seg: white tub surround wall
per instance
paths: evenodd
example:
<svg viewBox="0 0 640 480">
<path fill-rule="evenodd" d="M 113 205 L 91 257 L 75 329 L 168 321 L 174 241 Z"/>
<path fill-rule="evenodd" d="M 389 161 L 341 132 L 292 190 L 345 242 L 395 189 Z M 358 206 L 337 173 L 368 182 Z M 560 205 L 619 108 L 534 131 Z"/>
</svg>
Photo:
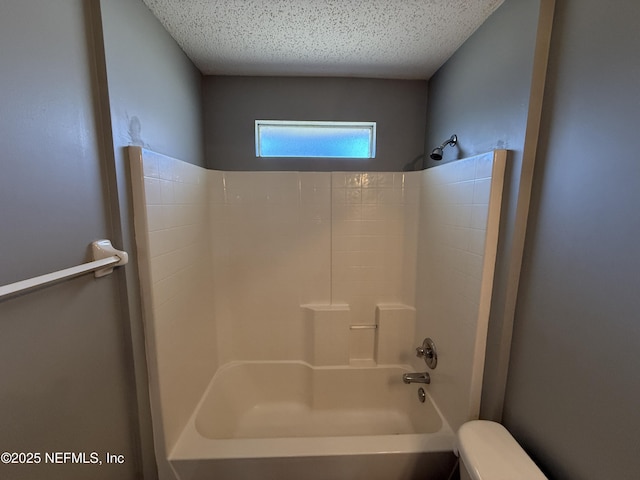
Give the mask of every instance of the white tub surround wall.
<svg viewBox="0 0 640 480">
<path fill-rule="evenodd" d="M 419 174 L 338 172 L 328 173 L 282 172 L 210 172 L 213 185 L 210 192 L 214 287 L 212 293 L 219 338 L 218 353 L 221 364 L 236 360 L 295 360 L 318 361 L 320 365 L 344 364 L 344 342 L 348 341 L 347 364 L 375 366 L 376 345 L 379 335 L 376 329 L 376 305 L 383 303 L 411 304 L 415 274 L 415 249 L 406 248 L 416 244 L 416 238 L 407 238 L 406 231 L 417 237 L 416 219 L 419 196 Z M 348 339 L 333 336 L 329 332 L 343 325 L 344 318 L 349 319 Z M 332 353 L 318 340 L 308 340 L 315 334 L 330 340 Z M 308 307 L 316 310 L 314 322 L 307 321 Z M 340 305 L 348 306 L 348 318 L 343 311 Z M 402 272 L 405 265 L 412 265 L 407 273 Z"/>
<path fill-rule="evenodd" d="M 505 159 L 505 151 L 450 163 L 423 172 L 391 173 L 212 172 L 137 148 L 131 148 L 135 219 L 156 434 L 165 438 L 162 444 L 185 472 L 202 467 L 181 462 L 203 448 L 214 464 L 224 452 L 231 452 L 237 439 L 202 439 L 189 419 L 212 376 L 233 363 L 281 364 L 306 362 L 306 367 L 334 372 L 327 385 L 335 385 L 341 369 L 365 375 L 391 368 L 426 370 L 424 362 L 415 358 L 415 349 L 427 335 L 435 339 L 439 357 L 438 368 L 430 373 L 433 382 L 425 387 L 453 428 L 478 415 L 481 382 Z M 398 452 L 411 455 L 450 448 L 451 430 L 447 428 L 437 433 L 397 434 Z M 371 465 L 369 454 L 384 448 L 367 436 L 361 436 L 344 452 L 354 459 L 362 453 L 358 465 Z M 307 438 L 287 456 L 311 455 L 318 445 L 337 444 L 334 437 L 318 437 L 314 443 Z M 268 454 L 269 448 L 292 443 L 270 438 L 242 440 L 264 449 L 261 460 L 286 453 Z M 402 385 L 400 372 L 395 372 L 384 385 L 406 392 L 415 402 L 416 385 Z M 236 471 L 251 472 L 246 462 L 228 464 L 231 479 Z M 339 459 L 339 451 L 320 450 L 317 455 Z M 244 450 L 233 457 L 249 458 Z M 339 465 L 344 459 L 322 466 Z"/>
<path fill-rule="evenodd" d="M 410 247 L 417 241 L 409 236 L 417 236 L 417 228 L 407 228 L 407 224 L 415 225 L 420 191 L 420 172 L 402 173 L 379 173 L 333 172 L 331 176 L 332 186 L 331 217 L 332 221 L 331 286 L 331 302 L 347 303 L 352 311 L 350 334 L 350 365 L 375 365 L 377 342 L 381 335 L 377 328 L 376 308 L 378 304 L 399 303 L 412 304 L 415 279 L 416 251 Z"/>
<path fill-rule="evenodd" d="M 453 429 L 457 430 L 466 420 L 478 418 L 490 303 L 496 254 L 502 192 L 507 151 L 499 150 L 429 169 L 424 172 L 421 197 L 416 306 L 419 318 L 416 327 L 416 338 L 421 339 L 428 336 L 435 340 L 438 353 L 438 368 L 432 372 L 432 383 L 429 390 Z M 424 363 L 418 359 L 413 365 L 424 369 Z"/>
<path fill-rule="evenodd" d="M 406 333 L 415 331 L 416 312 L 415 308 L 401 304 L 381 304 L 376 307 L 376 317 L 377 331 L 375 359 L 378 364 L 411 365 L 416 346 L 412 335 Z"/>
<path fill-rule="evenodd" d="M 413 303 L 412 291 L 405 291 L 404 275 L 408 273 L 410 278 L 413 269 L 403 272 L 405 257 L 408 264 L 415 264 L 415 251 L 405 249 L 405 224 L 413 219 L 412 214 L 417 211 L 420 193 L 420 172 L 402 173 L 364 173 L 332 172 L 332 179 L 332 285 L 332 301 L 349 304 L 353 313 L 353 318 L 365 324 L 374 323 L 376 303 Z"/>
<path fill-rule="evenodd" d="M 215 324 L 213 320 L 211 258 L 208 228 L 207 172 L 202 168 L 135 147 L 129 147 L 129 157 L 132 173 L 138 267 L 141 283 L 155 438 L 157 446 L 170 451 L 219 365 L 214 347 L 217 343 Z"/>
<path fill-rule="evenodd" d="M 301 304 L 331 305 L 331 217 L 330 200 L 331 186 L 329 173 L 277 172 L 226 172 L 208 171 L 214 183 L 210 186 L 211 228 L 214 286 L 210 294 L 214 299 L 215 316 L 219 334 L 218 353 L 221 364 L 236 360 L 295 360 L 306 359 L 309 353 L 306 347 L 306 324 Z"/>
</svg>

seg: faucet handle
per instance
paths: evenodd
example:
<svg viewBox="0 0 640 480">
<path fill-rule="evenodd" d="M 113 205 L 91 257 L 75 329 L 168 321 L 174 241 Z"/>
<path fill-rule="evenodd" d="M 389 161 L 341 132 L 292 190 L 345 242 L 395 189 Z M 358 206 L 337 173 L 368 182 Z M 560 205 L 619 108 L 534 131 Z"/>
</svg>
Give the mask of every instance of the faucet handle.
<svg viewBox="0 0 640 480">
<path fill-rule="evenodd" d="M 437 364 L 437 355 L 435 345 L 431 338 L 425 338 L 421 346 L 416 348 L 416 356 L 419 358 L 424 358 L 425 362 L 429 368 L 434 369 Z"/>
</svg>

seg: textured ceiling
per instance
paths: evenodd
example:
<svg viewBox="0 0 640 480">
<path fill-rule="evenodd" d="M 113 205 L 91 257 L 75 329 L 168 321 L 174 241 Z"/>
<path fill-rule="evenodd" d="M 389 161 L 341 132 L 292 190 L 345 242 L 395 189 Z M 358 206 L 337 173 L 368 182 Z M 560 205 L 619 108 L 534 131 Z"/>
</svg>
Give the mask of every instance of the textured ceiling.
<svg viewBox="0 0 640 480">
<path fill-rule="evenodd" d="M 203 74 L 220 75 L 258 75 L 345 76 L 388 78 L 429 78 L 504 0 L 143 0 Z"/>
</svg>

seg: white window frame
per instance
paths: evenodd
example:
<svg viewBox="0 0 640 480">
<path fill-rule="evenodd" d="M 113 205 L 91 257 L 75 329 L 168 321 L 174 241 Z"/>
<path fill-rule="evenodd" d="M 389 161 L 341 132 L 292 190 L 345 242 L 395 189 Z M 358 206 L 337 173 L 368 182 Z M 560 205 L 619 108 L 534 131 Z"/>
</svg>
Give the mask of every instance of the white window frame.
<svg viewBox="0 0 640 480">
<path fill-rule="evenodd" d="M 269 158 L 283 158 L 287 157 L 302 158 L 341 158 L 368 159 L 375 158 L 376 150 L 376 122 L 355 122 L 333 121 L 301 121 L 279 120 L 255 120 L 255 135 L 256 157 Z M 353 128 L 358 129 L 369 128 L 369 157 L 353 157 L 331 156 L 332 157 L 310 155 L 300 156 L 285 156 L 263 155 L 261 151 L 261 142 L 260 129 L 262 126 L 277 127 L 316 127 L 329 129 L 333 127 L 343 129 Z"/>
</svg>

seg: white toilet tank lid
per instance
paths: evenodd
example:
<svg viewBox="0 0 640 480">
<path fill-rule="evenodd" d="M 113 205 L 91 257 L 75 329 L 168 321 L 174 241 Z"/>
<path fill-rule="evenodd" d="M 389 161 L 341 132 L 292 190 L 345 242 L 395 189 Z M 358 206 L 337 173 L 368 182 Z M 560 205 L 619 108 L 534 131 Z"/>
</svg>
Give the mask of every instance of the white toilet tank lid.
<svg viewBox="0 0 640 480">
<path fill-rule="evenodd" d="M 468 472 L 473 480 L 546 480 L 547 478 L 540 470 L 505 428 L 496 422 L 478 420 L 465 423 L 459 430 L 457 438 L 458 452 Z"/>
</svg>

